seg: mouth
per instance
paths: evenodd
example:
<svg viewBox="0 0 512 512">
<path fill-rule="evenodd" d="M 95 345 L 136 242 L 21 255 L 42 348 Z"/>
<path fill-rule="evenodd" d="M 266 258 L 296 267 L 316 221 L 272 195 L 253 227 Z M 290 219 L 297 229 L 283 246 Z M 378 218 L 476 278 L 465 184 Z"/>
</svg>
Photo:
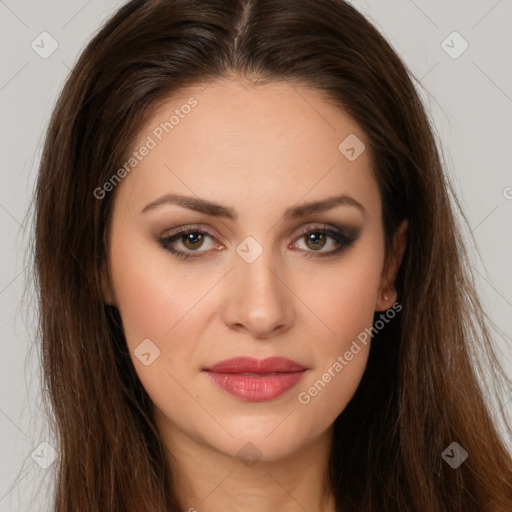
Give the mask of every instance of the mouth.
<svg viewBox="0 0 512 512">
<path fill-rule="evenodd" d="M 230 394 L 243 400 L 256 402 L 272 400 L 280 396 L 298 384 L 307 370 L 307 368 L 292 360 L 279 357 L 273 357 L 260 360 L 248 357 L 236 357 L 218 363 L 203 369 L 216 385 Z"/>
</svg>

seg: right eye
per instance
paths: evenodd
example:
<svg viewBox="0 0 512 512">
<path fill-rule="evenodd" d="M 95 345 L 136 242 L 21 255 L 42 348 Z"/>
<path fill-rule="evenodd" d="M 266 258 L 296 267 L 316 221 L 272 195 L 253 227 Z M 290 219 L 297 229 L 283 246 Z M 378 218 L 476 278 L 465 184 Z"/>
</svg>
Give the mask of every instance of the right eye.
<svg viewBox="0 0 512 512">
<path fill-rule="evenodd" d="M 207 252 L 207 250 L 198 251 L 204 244 L 206 238 L 214 239 L 212 235 L 209 232 L 195 228 L 185 227 L 175 233 L 160 239 L 159 241 L 162 247 L 178 257 L 185 259 L 191 257 L 200 257 L 200 255 L 195 255 L 191 253 Z M 178 242 L 182 248 L 178 249 L 175 247 Z"/>
</svg>

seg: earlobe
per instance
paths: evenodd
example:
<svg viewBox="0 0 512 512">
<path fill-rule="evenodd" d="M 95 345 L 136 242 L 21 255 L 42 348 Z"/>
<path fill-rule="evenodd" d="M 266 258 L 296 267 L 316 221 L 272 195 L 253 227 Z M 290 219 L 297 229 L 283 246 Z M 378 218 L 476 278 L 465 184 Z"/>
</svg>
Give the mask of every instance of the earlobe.
<svg viewBox="0 0 512 512">
<path fill-rule="evenodd" d="M 380 284 L 376 310 L 381 311 L 389 309 L 395 301 L 397 297 L 395 286 L 395 280 L 402 261 L 407 242 L 407 236 L 408 222 L 406 218 L 400 225 L 396 231 L 393 240 L 392 251 L 382 273 L 381 284 Z"/>
</svg>

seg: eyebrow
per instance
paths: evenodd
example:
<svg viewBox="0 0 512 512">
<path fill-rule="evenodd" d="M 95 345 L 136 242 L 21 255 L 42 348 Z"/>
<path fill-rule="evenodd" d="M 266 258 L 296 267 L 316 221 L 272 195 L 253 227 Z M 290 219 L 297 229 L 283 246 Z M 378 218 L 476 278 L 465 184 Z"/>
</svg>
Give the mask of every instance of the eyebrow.
<svg viewBox="0 0 512 512">
<path fill-rule="evenodd" d="M 140 213 L 143 213 L 154 210 L 166 204 L 174 204 L 192 210 L 209 215 L 216 216 L 233 220 L 237 219 L 238 215 L 234 209 L 200 198 L 175 194 L 166 194 L 147 204 Z M 363 205 L 354 198 L 345 194 L 327 198 L 323 200 L 305 203 L 287 208 L 283 214 L 283 218 L 300 218 L 314 213 L 323 212 L 339 206 L 350 206 L 355 207 L 360 210 L 366 218 L 367 212 Z"/>
</svg>

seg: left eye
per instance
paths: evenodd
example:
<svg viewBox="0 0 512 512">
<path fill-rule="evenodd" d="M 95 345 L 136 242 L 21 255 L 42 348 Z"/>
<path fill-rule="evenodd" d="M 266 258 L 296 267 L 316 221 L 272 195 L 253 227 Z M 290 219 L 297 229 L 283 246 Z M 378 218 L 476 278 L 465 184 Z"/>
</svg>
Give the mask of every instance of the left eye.
<svg viewBox="0 0 512 512">
<path fill-rule="evenodd" d="M 306 250 L 303 256 L 307 258 L 318 257 L 329 257 L 337 255 L 354 243 L 358 237 L 358 233 L 354 232 L 348 235 L 345 234 L 341 231 L 324 228 L 315 227 L 302 233 L 298 239 L 299 240 L 305 240 L 306 247 L 313 250 Z M 332 250 L 323 250 L 328 244 L 329 238 L 331 241 Z"/>
<path fill-rule="evenodd" d="M 332 237 L 327 231 L 310 231 L 307 233 L 302 235 L 298 240 L 305 240 L 305 245 L 310 249 L 314 251 L 318 251 L 324 248 L 327 244 L 329 239 L 332 241 L 336 242 L 334 235 Z"/>
</svg>

